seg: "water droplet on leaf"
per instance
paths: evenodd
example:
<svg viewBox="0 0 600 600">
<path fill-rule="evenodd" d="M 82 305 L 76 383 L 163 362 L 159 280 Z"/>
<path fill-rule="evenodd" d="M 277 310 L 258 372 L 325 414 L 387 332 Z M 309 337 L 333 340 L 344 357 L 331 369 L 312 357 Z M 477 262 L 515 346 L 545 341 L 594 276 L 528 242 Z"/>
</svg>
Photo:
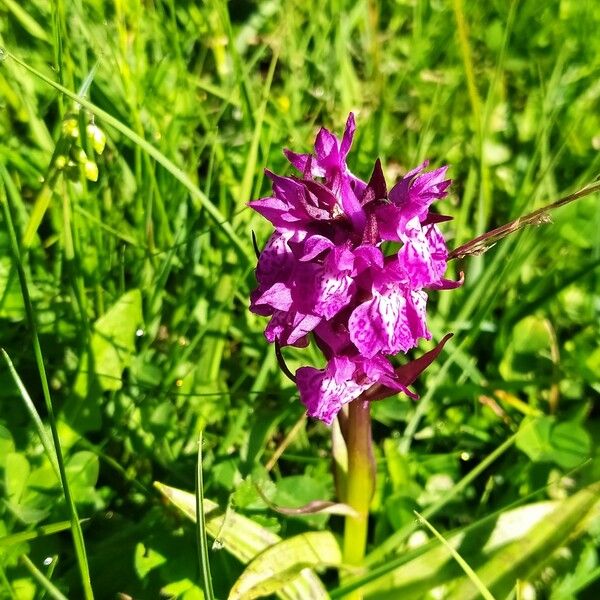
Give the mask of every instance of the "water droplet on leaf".
<svg viewBox="0 0 600 600">
<path fill-rule="evenodd" d="M 222 540 L 218 538 L 215 538 L 213 542 L 212 549 L 215 550 L 221 550 L 224 546 L 224 544 Z"/>
</svg>

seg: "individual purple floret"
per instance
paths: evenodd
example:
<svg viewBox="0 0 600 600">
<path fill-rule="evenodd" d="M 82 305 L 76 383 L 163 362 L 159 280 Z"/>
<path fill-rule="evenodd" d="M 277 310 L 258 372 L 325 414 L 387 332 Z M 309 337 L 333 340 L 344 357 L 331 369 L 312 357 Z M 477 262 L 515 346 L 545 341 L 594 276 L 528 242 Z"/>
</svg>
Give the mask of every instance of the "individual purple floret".
<svg viewBox="0 0 600 600">
<path fill-rule="evenodd" d="M 433 202 L 446 196 L 451 181 L 445 178 L 447 166 L 424 173 L 427 161 L 410 172 L 388 191 L 379 160 L 375 164 L 370 180 L 364 182 L 351 173 L 346 164 L 355 129 L 354 115 L 350 114 L 341 140 L 323 127 L 318 133 L 313 154 L 298 154 L 286 149 L 285 155 L 301 176 L 282 177 L 266 171 L 272 182 L 272 196 L 253 201 L 248 204 L 272 223 L 275 230 L 259 257 L 256 275 L 258 286 L 251 296 L 250 309 L 257 314 L 271 317 L 264 334 L 268 341 L 280 345 L 307 346 L 310 333 L 328 361 L 325 369 L 302 367 L 296 373 L 296 380 L 302 401 L 309 415 L 330 424 L 343 405 L 375 389 L 390 394 L 402 391 L 413 397 L 387 357 L 414 348 L 420 338 L 431 339 L 426 322 L 427 289 L 452 289 L 462 283 L 444 279 L 448 254 L 445 242 L 437 224 L 450 218 L 429 211 Z M 383 255 L 383 242 L 398 242 L 401 248 L 393 254 Z M 439 353 L 446 337 L 431 356 Z"/>
</svg>

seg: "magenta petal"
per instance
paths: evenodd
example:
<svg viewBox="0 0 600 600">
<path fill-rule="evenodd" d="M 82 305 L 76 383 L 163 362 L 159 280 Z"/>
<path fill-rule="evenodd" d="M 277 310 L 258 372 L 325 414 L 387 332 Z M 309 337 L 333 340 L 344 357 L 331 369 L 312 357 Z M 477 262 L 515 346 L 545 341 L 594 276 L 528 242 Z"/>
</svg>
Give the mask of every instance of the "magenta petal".
<svg viewBox="0 0 600 600">
<path fill-rule="evenodd" d="M 348 275 L 342 275 L 329 271 L 323 270 L 317 282 L 317 300 L 314 307 L 314 312 L 328 319 L 332 318 L 350 303 L 355 287 L 353 279 Z"/>
<path fill-rule="evenodd" d="M 428 286 L 440 280 L 446 269 L 447 251 L 444 239 L 436 225 L 429 225 L 426 232 L 422 228 L 416 216 L 407 225 L 403 239 L 405 243 L 397 255 L 399 263 L 409 276 L 412 286 L 419 288 Z"/>
<path fill-rule="evenodd" d="M 286 157 L 293 166 L 302 174 L 305 172 L 310 162 L 310 154 L 299 154 L 292 151 L 288 149 L 284 149 L 283 151 Z"/>
<path fill-rule="evenodd" d="M 291 345 L 301 347 L 307 346 L 306 335 L 312 331 L 320 322 L 321 318 L 313 315 L 309 315 L 294 311 L 285 312 L 276 310 L 265 330 L 265 337 L 271 344 L 277 339 L 281 346 Z"/>
<path fill-rule="evenodd" d="M 261 294 L 254 302 L 255 305 L 268 305 L 278 310 L 286 311 L 289 310 L 292 305 L 291 289 L 286 284 L 279 282 L 277 282 Z"/>
<path fill-rule="evenodd" d="M 430 335 L 425 323 L 425 309 L 427 296 L 424 292 L 410 291 L 404 291 L 398 285 L 388 284 L 381 292 L 374 292 L 373 298 L 359 305 L 352 313 L 349 320 L 349 326 L 350 338 L 361 354 L 367 358 L 371 358 L 379 353 L 388 354 L 394 354 L 400 351 L 406 352 L 415 346 L 419 338 L 429 339 Z"/>
<path fill-rule="evenodd" d="M 283 234 L 275 232 L 269 239 L 264 249 L 260 255 L 256 271 L 256 276 L 261 289 L 267 288 L 274 284 L 275 282 L 285 280 L 289 277 L 294 265 L 294 257 L 288 243 L 291 234 Z"/>
<path fill-rule="evenodd" d="M 349 319 L 349 330 L 351 339 L 361 354 L 367 358 L 371 358 L 379 353 L 388 354 L 394 354 L 401 350 L 405 352 L 416 344 L 407 322 L 407 303 L 403 294 L 398 289 L 389 291 L 384 295 L 375 293 L 373 298 L 359 305 L 352 313 Z"/>
<path fill-rule="evenodd" d="M 333 357 L 324 370 L 318 370 L 312 367 L 302 367 L 296 371 L 296 378 L 301 400 L 306 407 L 308 415 L 318 419 L 329 425 L 344 404 L 350 403 L 373 384 L 369 381 L 359 384 L 353 378 L 357 366 L 346 357 Z"/>
<path fill-rule="evenodd" d="M 350 111 L 346 124 L 345 129 L 341 143 L 339 153 L 341 158 L 344 162 L 350 150 L 352 143 L 356 127 L 355 122 L 354 114 Z"/>
<path fill-rule="evenodd" d="M 461 287 L 464 283 L 464 273 L 460 271 L 459 280 L 455 281 L 454 280 L 442 279 L 438 282 L 431 284 L 427 287 L 434 290 L 448 290 L 455 289 Z"/>
<path fill-rule="evenodd" d="M 382 251 L 377 246 L 371 245 L 361 245 L 354 251 L 355 263 L 355 269 L 358 274 L 367 268 L 374 266 L 378 267 L 379 269 L 383 269 L 384 265 L 384 257 Z"/>
<path fill-rule="evenodd" d="M 317 135 L 315 142 L 315 154 L 317 159 L 317 163 L 324 171 L 326 177 L 332 170 L 339 170 L 341 166 L 341 161 L 339 153 L 339 143 L 337 137 L 325 128 L 321 128 Z"/>
<path fill-rule="evenodd" d="M 305 240 L 302 252 L 298 260 L 305 262 L 313 259 L 323 252 L 330 249 L 335 248 L 335 244 L 329 239 L 320 235 L 314 235 L 309 237 Z"/>
</svg>

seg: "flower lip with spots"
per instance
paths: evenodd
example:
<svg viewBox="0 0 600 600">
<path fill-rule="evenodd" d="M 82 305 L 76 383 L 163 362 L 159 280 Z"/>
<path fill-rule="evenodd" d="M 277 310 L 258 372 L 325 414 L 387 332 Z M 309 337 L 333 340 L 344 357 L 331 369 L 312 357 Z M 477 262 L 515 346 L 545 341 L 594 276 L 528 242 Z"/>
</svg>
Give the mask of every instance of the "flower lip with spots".
<svg viewBox="0 0 600 600">
<path fill-rule="evenodd" d="M 266 171 L 272 182 L 272 195 L 248 203 L 251 207 L 271 222 L 276 228 L 259 257 L 256 273 L 258 285 L 251 295 L 250 309 L 257 314 L 271 318 L 264 333 L 270 343 L 306 347 L 310 333 L 327 361 L 325 368 L 301 367 L 296 373 L 296 383 L 309 415 L 330 424 L 342 406 L 361 396 L 369 398 L 369 390 L 386 390 L 389 395 L 402 391 L 414 397 L 390 362 L 389 356 L 407 352 L 416 346 L 420 338 L 431 339 L 426 322 L 427 289 L 441 290 L 455 288 L 463 282 L 443 279 L 449 254 L 438 224 L 451 218 L 429 211 L 433 202 L 445 198 L 450 182 L 446 177 L 447 166 L 426 172 L 427 161 L 412 170 L 388 191 L 380 161 L 376 160 L 369 182 L 362 181 L 349 170 L 346 160 L 352 144 L 355 130 L 354 115 L 350 114 L 341 140 L 323 127 L 317 135 L 313 154 L 298 154 L 289 150 L 283 151 L 300 176 L 282 176 Z M 383 242 L 396 242 L 397 252 L 385 256 Z M 434 349 L 437 356 L 447 337 Z M 432 361 L 422 361 L 423 369 Z"/>
</svg>

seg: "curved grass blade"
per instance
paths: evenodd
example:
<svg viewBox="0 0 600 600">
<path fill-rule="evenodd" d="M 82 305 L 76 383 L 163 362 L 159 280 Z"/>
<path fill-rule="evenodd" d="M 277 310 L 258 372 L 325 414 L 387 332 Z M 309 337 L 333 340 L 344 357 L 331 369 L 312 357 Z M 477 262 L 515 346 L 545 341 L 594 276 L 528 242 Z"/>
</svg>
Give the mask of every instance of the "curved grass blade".
<svg viewBox="0 0 600 600">
<path fill-rule="evenodd" d="M 7 364 L 10 373 L 18 389 L 27 410 L 35 425 L 38 435 L 58 480 L 60 481 L 60 474 L 54 445 L 51 439 L 48 435 L 42 421 L 36 408 L 12 362 L 5 350 L 2 347 L 0 350 Z"/>
<path fill-rule="evenodd" d="M 464 571 L 470 580 L 475 586 L 481 595 L 486 600 L 495 600 L 494 596 L 489 591 L 479 578 L 476 573 L 457 551 L 453 546 L 449 544 L 443 536 L 420 514 L 416 511 L 413 511 L 418 518 L 433 534 L 448 551 Z"/>
<path fill-rule="evenodd" d="M 6 50 L 5 55 L 39 79 L 80 105 L 121 133 L 153 158 L 189 191 L 192 197 L 200 203 L 217 225 L 221 227 L 232 243 L 240 256 L 247 265 L 253 264 L 253 252 L 245 244 L 219 210 L 193 182 L 186 173 L 159 150 L 123 123 L 96 105 L 49 78 L 10 52 Z"/>
<path fill-rule="evenodd" d="M 49 387 L 42 350 L 37 331 L 36 318 L 31 300 L 26 276 L 21 259 L 16 233 L 4 186 L 4 166 L 0 164 L 1 168 L 0 173 L 0 197 L 12 253 L 17 272 L 29 327 L 31 332 L 34 355 L 41 382 L 43 395 L 49 420 L 53 444 L 55 449 L 61 484 L 71 523 L 71 528 L 76 558 L 82 584 L 84 599 L 89 600 L 93 599 L 93 593 L 83 535 L 77 511 L 70 489 L 68 480 Z"/>
<path fill-rule="evenodd" d="M 62 521 L 55 523 L 41 526 L 32 530 L 15 533 L 0 537 L 0 548 L 18 544 L 42 537 L 68 530 L 71 526 L 71 521 Z M 81 519 L 82 523 L 89 519 Z"/>
<path fill-rule="evenodd" d="M 35 565 L 25 554 L 20 556 L 20 560 L 32 576 L 48 594 L 52 598 L 55 600 L 68 600 L 68 599 Z"/>
<path fill-rule="evenodd" d="M 465 535 L 477 538 L 476 553 L 481 554 L 481 536 L 478 532 L 481 528 L 489 533 L 489 527 L 496 521 L 494 532 L 487 541 L 484 549 L 490 552 L 523 536 L 540 520 L 546 518 L 559 504 L 555 501 L 546 501 L 524 504 L 558 482 L 552 481 L 510 504 L 479 519 L 475 522 L 446 536 L 449 543 L 454 543 L 457 538 L 462 539 Z M 330 597 L 334 599 L 344 597 L 347 593 L 371 584 L 380 589 L 382 579 L 401 569 L 406 565 L 409 577 L 415 580 L 419 560 L 426 565 L 425 573 L 420 567 L 421 574 L 428 583 L 429 587 L 433 587 L 432 578 L 437 569 L 436 564 L 441 564 L 444 560 L 436 546 L 436 540 L 432 540 L 412 550 L 406 550 L 398 556 L 371 567 L 367 573 L 350 581 L 330 591 Z M 571 476 L 587 464 L 587 461 L 564 474 L 565 478 Z M 427 553 L 423 559 L 418 558 Z"/>
<path fill-rule="evenodd" d="M 585 488 L 563 501 L 544 519 L 537 523 L 527 535 L 510 543 L 498 551 L 478 569 L 477 575 L 488 587 L 496 590 L 499 596 L 504 597 L 510 592 L 516 579 L 524 579 L 535 575 L 555 550 L 582 534 L 589 517 L 600 504 L 600 481 Z M 448 598 L 454 600 L 477 600 L 478 592 L 474 590 L 470 579 L 462 578 L 452 590 Z"/>
<path fill-rule="evenodd" d="M 202 457 L 202 431 L 198 439 L 198 447 L 195 486 L 196 514 L 196 530 L 199 564 L 202 581 L 202 587 L 205 600 L 214 600 L 214 594 L 210 569 L 207 538 L 206 533 L 203 488 Z"/>
</svg>

